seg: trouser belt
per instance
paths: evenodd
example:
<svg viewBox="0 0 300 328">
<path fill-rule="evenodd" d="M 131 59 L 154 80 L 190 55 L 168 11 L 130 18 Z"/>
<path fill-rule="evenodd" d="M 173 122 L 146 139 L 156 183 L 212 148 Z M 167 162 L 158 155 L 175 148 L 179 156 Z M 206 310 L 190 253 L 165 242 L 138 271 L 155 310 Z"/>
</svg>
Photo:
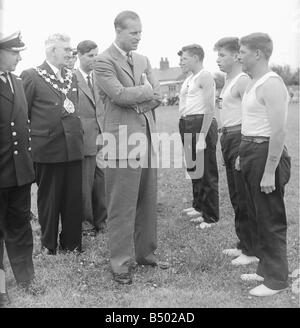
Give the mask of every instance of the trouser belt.
<svg viewBox="0 0 300 328">
<path fill-rule="evenodd" d="M 235 132 L 240 132 L 241 130 L 241 124 L 237 125 L 228 127 L 222 127 L 222 128 L 217 131 L 224 134 Z"/>
<path fill-rule="evenodd" d="M 246 136 L 242 135 L 242 141 L 257 143 L 259 143 L 268 142 L 270 138 L 269 137 L 259 136 Z"/>
</svg>

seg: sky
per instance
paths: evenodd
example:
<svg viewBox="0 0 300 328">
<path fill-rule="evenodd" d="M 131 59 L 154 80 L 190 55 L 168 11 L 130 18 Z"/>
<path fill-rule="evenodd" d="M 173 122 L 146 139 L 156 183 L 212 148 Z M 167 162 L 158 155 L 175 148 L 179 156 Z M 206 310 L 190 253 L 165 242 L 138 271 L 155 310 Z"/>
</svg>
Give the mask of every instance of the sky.
<svg viewBox="0 0 300 328">
<path fill-rule="evenodd" d="M 235 36 L 240 37 L 253 32 L 264 32 L 270 35 L 274 43 L 274 50 L 271 63 L 283 65 L 288 64 L 294 67 L 300 66 L 300 54 L 298 48 L 300 48 L 300 0 L 165 0 L 113 0 L 109 1 L 93 0 L 2 0 L 4 7 L 4 14 L 1 20 L 2 32 L 6 34 L 20 29 L 27 48 L 22 54 L 23 60 L 19 63 L 16 74 L 26 68 L 40 65 L 44 59 L 44 42 L 48 35 L 58 32 L 66 33 L 70 36 L 74 47 L 81 41 L 87 39 L 95 41 L 98 45 L 100 52 L 105 50 L 114 41 L 115 35 L 113 23 L 114 19 L 118 13 L 124 10 L 132 10 L 138 13 L 141 19 L 143 29 L 142 38 L 137 51 L 147 56 L 150 60 L 152 67 L 159 67 L 160 57 L 167 57 L 171 67 L 178 66 L 179 62 L 178 51 L 182 46 L 194 43 L 200 44 L 204 49 L 205 53 L 204 66 L 212 72 L 217 72 L 216 57 L 213 47 L 217 40 L 226 36 Z"/>
</svg>

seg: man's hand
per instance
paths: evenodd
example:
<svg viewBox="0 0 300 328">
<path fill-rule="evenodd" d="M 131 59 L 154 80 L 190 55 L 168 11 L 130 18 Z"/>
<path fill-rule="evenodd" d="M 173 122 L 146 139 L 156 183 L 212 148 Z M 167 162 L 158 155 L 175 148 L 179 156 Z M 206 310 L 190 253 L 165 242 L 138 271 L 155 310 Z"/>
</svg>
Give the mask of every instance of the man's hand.
<svg viewBox="0 0 300 328">
<path fill-rule="evenodd" d="M 271 193 L 276 189 L 275 184 L 275 173 L 270 173 L 264 172 L 260 185 L 261 189 L 261 192 L 263 192 L 267 194 Z"/>
<path fill-rule="evenodd" d="M 141 80 L 141 84 L 143 85 L 147 85 L 152 89 L 153 89 L 151 84 L 150 83 L 147 77 L 146 73 L 142 73 Z"/>
<path fill-rule="evenodd" d="M 238 172 L 239 171 L 241 170 L 240 165 L 240 156 L 237 156 L 235 163 L 235 168 Z"/>
</svg>

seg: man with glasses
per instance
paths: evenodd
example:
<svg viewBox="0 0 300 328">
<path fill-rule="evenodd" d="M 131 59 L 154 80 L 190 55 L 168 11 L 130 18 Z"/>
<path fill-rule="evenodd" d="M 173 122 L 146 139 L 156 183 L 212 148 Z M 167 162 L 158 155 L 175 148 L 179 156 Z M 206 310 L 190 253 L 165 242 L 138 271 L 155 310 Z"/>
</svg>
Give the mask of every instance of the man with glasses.
<svg viewBox="0 0 300 328">
<path fill-rule="evenodd" d="M 45 41 L 46 61 L 40 66 L 26 70 L 21 74 L 28 103 L 28 112 L 31 123 L 32 155 L 35 166 L 36 180 L 38 187 L 38 196 L 37 200 L 39 221 L 41 226 L 41 241 L 43 254 L 55 255 L 57 250 L 57 243 L 59 220 L 59 215 L 61 219 L 60 249 L 64 251 L 81 250 L 82 193 L 83 128 L 77 110 L 77 82 L 71 71 L 64 68 L 67 64 L 72 51 L 69 37 L 62 34 L 53 34 Z"/>
</svg>

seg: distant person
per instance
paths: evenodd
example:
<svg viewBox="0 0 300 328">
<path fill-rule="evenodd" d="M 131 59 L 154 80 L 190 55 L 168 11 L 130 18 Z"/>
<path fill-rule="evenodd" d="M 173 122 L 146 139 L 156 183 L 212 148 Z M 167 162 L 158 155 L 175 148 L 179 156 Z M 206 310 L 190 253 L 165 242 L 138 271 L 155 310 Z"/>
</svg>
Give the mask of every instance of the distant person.
<svg viewBox="0 0 300 328">
<path fill-rule="evenodd" d="M 34 278 L 34 269 L 32 257 L 33 247 L 33 240 L 31 224 L 30 224 L 31 186 L 34 179 L 33 161 L 32 163 L 29 129 L 30 124 L 27 113 L 27 104 L 21 79 L 12 73 L 21 59 L 20 51 L 25 49 L 25 45 L 21 39 L 20 33 L 16 32 L 11 35 L 7 36 L 0 34 L 0 307 L 5 307 L 8 302 L 8 298 L 5 285 L 5 277 L 3 261 L 4 249 L 4 241 L 6 247 L 7 253 L 12 269 L 15 278 L 18 284 L 24 287 L 28 290 Z"/>
<path fill-rule="evenodd" d="M 77 61 L 77 50 L 72 50 L 72 52 L 69 57 L 67 61 L 67 63 L 65 67 L 73 71 L 74 71 L 74 68 Z"/>
<path fill-rule="evenodd" d="M 88 234 L 94 236 L 99 232 L 105 232 L 106 226 L 106 220 L 107 214 L 105 202 L 105 190 L 104 171 L 96 165 L 97 144 L 96 144 L 97 138 L 101 137 L 101 133 L 103 129 L 103 125 L 104 107 L 95 82 L 95 77 L 93 72 L 95 59 L 98 54 L 98 47 L 96 43 L 90 40 L 86 40 L 79 43 L 77 47 L 79 62 L 79 67 L 75 73 L 78 83 L 78 111 L 82 122 L 84 133 L 84 152 L 82 188 L 83 186 L 83 225 L 82 230 L 83 234 Z"/>
<path fill-rule="evenodd" d="M 140 17 L 133 11 L 123 11 L 117 15 L 114 22 L 116 37 L 115 41 L 110 47 L 97 57 L 95 65 L 96 81 L 101 89 L 100 93 L 104 103 L 105 112 L 104 121 L 104 131 L 114 136 L 116 141 L 115 154 L 106 157 L 107 166 L 105 170 L 107 208 L 108 212 L 108 241 L 110 253 L 110 258 L 114 280 L 121 284 L 131 284 L 133 275 L 132 269 L 135 264 L 155 266 L 166 268 L 167 264 L 159 263 L 154 253 L 157 247 L 157 169 L 152 166 L 153 149 L 151 136 L 156 130 L 155 116 L 154 109 L 161 104 L 160 87 L 153 74 L 148 58 L 135 52 L 141 39 L 142 27 Z M 136 168 L 137 157 L 132 151 L 133 144 L 129 144 L 129 139 L 135 132 L 145 137 L 144 153 L 139 155 L 139 164 Z M 122 146 L 124 142 L 129 148 L 124 152 Z"/>
<path fill-rule="evenodd" d="M 218 170 L 216 156 L 216 146 L 218 138 L 217 122 L 214 117 L 215 111 L 215 83 L 212 74 L 203 68 L 204 51 L 200 45 L 194 44 L 183 47 L 178 53 L 183 73 L 191 73 L 186 79 L 183 84 L 180 91 L 179 114 L 180 112 L 179 130 L 185 150 L 190 147 L 193 161 L 197 162 L 191 168 L 186 158 L 187 166 L 187 170 L 190 175 L 192 180 L 193 196 L 193 202 L 192 207 L 184 210 L 192 219 L 193 222 L 200 223 L 200 229 L 209 228 L 213 224 L 219 222 L 219 204 L 218 181 Z M 202 176 L 196 176 L 195 172 L 201 169 L 201 165 L 204 170 Z M 193 136 L 189 143 L 185 138 L 185 134 Z M 198 137 L 203 136 L 203 144 Z M 201 162 L 201 153 L 203 160 Z"/>
<path fill-rule="evenodd" d="M 260 285 L 250 290 L 250 294 L 256 296 L 272 296 L 288 288 L 288 269 L 286 236 L 287 232 L 287 222 L 284 201 L 284 187 L 290 177 L 290 158 L 284 145 L 285 141 L 289 97 L 287 89 L 282 79 L 269 68 L 269 60 L 273 50 L 273 42 L 267 34 L 261 33 L 254 33 L 241 38 L 240 43 L 240 53 L 239 57 L 244 71 L 249 73 L 252 79 L 245 92 L 242 103 L 242 139 L 239 151 L 241 171 L 245 181 L 249 211 L 248 212 L 249 217 L 253 222 L 252 226 L 257 228 L 253 235 L 255 239 L 253 243 L 255 255 L 260 259 L 255 273 L 241 275 L 242 280 L 253 280 L 263 282 Z"/>
<path fill-rule="evenodd" d="M 246 73 L 242 72 L 242 68 L 238 58 L 239 50 L 239 39 L 235 37 L 226 37 L 219 40 L 214 46 L 214 50 L 218 52 L 217 63 L 221 71 L 227 74 L 225 84 L 219 96 L 219 108 L 221 128 L 222 135 L 220 140 L 223 157 L 225 165 L 230 199 L 235 213 L 235 228 L 236 234 L 239 240 L 236 248 L 226 249 L 222 252 L 229 256 L 238 257 L 232 261 L 232 265 L 246 265 L 259 260 L 254 255 L 250 230 L 247 207 L 247 203 L 245 185 L 241 172 L 235 169 L 235 163 L 238 156 L 239 148 L 241 141 L 242 103 L 242 98 L 246 88 L 250 81 L 249 77 Z"/>
<path fill-rule="evenodd" d="M 23 82 L 28 103 L 28 111 L 31 122 L 32 155 L 35 166 L 36 182 L 38 187 L 37 196 L 38 216 L 41 229 L 41 235 L 42 253 L 54 256 L 57 252 L 59 222 L 61 219 L 61 231 L 59 237 L 59 250 L 64 251 L 82 251 L 81 231 L 82 217 L 82 170 L 83 148 L 83 132 L 81 120 L 78 116 L 78 94 L 76 78 L 71 71 L 65 68 L 72 50 L 69 36 L 57 33 L 49 36 L 45 42 L 46 59 L 42 65 L 23 71 L 21 75 Z"/>
</svg>

